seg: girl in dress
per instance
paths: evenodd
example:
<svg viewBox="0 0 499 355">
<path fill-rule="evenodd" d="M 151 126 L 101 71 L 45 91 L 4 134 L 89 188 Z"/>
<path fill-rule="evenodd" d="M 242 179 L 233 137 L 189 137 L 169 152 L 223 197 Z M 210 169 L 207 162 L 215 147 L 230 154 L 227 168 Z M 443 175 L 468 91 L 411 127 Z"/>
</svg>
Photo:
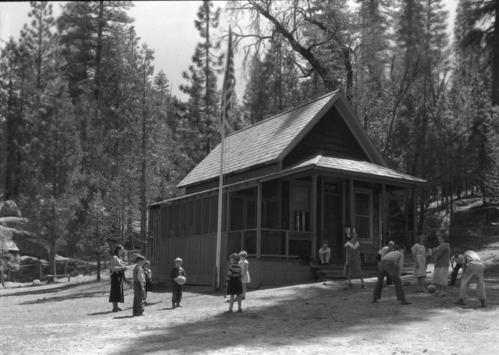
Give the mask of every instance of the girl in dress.
<svg viewBox="0 0 499 355">
<path fill-rule="evenodd" d="M 146 260 L 143 267 L 145 276 L 145 305 L 147 305 L 147 294 L 152 291 L 152 273 L 150 267 L 150 262 L 147 260 Z"/>
<path fill-rule="evenodd" d="M 124 294 L 123 283 L 125 275 L 124 274 L 127 268 L 123 262 L 122 258 L 124 253 L 123 246 L 116 244 L 113 255 L 110 261 L 111 283 L 111 287 L 109 301 L 113 303 L 113 307 L 112 311 L 117 312 L 123 310 L 118 307 L 118 303 L 124 303 Z"/>
<path fill-rule="evenodd" d="M 246 251 L 241 251 L 239 254 L 241 260 L 239 264 L 241 266 L 241 270 L 242 292 L 241 299 L 244 300 L 245 298 L 246 293 L 247 289 L 247 285 L 251 282 L 249 271 L 249 264 L 247 260 L 246 261 L 247 255 Z"/>
<path fill-rule="evenodd" d="M 230 295 L 230 301 L 228 313 L 233 313 L 234 296 L 236 296 L 238 304 L 238 308 L 237 312 L 242 312 L 241 303 L 242 286 L 241 277 L 241 267 L 239 264 L 240 259 L 239 254 L 235 253 L 230 256 L 231 264 L 227 273 L 227 294 Z"/>
<path fill-rule="evenodd" d="M 365 289 L 366 287 L 364 283 L 361 267 L 360 249 L 360 245 L 357 239 L 357 233 L 353 231 L 351 238 L 345 245 L 345 253 L 346 257 L 344 270 L 346 275 L 348 276 L 348 286 L 344 288 L 346 290 L 350 287 L 352 287 L 351 280 L 352 277 L 359 277 L 361 281 L 362 288 Z"/>
<path fill-rule="evenodd" d="M 417 292 L 426 292 L 424 286 L 426 274 L 427 264 L 427 251 L 425 245 L 424 246 L 425 240 L 425 236 L 419 236 L 418 238 L 419 242 L 418 242 L 411 248 L 414 264 L 413 276 L 417 279 Z"/>
</svg>

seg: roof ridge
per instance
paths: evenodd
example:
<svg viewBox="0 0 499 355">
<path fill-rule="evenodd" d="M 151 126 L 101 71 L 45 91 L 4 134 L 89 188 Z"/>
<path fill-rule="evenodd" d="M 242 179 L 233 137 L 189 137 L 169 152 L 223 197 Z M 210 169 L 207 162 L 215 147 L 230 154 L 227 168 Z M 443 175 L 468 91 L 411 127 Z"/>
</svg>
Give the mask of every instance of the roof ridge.
<svg viewBox="0 0 499 355">
<path fill-rule="evenodd" d="M 333 96 L 340 91 L 339 90 L 339 89 L 320 96 L 312 100 L 282 112 L 258 122 L 243 128 L 228 135 L 227 137 L 230 137 L 235 135 L 240 132 L 244 131 L 271 120 L 283 115 L 287 114 L 292 111 L 296 110 L 304 106 L 310 105 L 311 104 L 326 97 L 327 96 Z"/>
</svg>

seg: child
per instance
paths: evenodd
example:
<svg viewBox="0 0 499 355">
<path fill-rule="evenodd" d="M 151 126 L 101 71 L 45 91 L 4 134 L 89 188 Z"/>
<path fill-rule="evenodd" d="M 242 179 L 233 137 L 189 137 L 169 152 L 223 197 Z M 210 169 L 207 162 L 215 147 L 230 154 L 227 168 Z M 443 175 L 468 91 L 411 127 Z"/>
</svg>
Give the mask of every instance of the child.
<svg viewBox="0 0 499 355">
<path fill-rule="evenodd" d="M 241 277 L 241 267 L 239 264 L 240 259 L 239 254 L 235 253 L 230 256 L 231 264 L 227 273 L 227 294 L 230 295 L 230 303 L 228 313 L 232 313 L 233 311 L 234 296 L 237 296 L 238 308 L 237 312 L 242 312 L 241 303 L 242 286 Z"/>
<path fill-rule="evenodd" d="M 321 264 L 329 264 L 331 254 L 331 250 L 328 246 L 328 242 L 326 241 L 325 240 L 322 244 L 321 248 L 319 250 L 319 256 Z"/>
<path fill-rule="evenodd" d="M 241 266 L 242 286 L 242 292 L 241 299 L 244 300 L 247 289 L 247 284 L 251 283 L 251 280 L 249 272 L 249 264 L 247 260 L 246 261 L 247 255 L 246 251 L 241 251 L 239 254 L 241 260 L 239 264 Z"/>
<path fill-rule="evenodd" d="M 172 308 L 180 307 L 180 303 L 182 298 L 182 285 L 178 284 L 177 281 L 178 276 L 182 276 L 186 277 L 186 275 L 185 270 L 181 267 L 183 260 L 180 258 L 176 258 L 175 261 L 175 265 L 173 269 L 171 270 L 172 286 Z"/>
<path fill-rule="evenodd" d="M 454 286 L 456 282 L 458 272 L 462 267 L 464 260 L 464 258 L 460 251 L 456 249 L 453 252 L 450 262 L 453 269 L 451 275 L 450 286 Z"/>
<path fill-rule="evenodd" d="M 146 258 L 139 254 L 136 257 L 136 265 L 133 271 L 133 285 L 134 293 L 133 312 L 133 316 L 140 316 L 144 315 L 145 303 L 145 277 L 143 267 Z"/>
<path fill-rule="evenodd" d="M 150 263 L 147 259 L 144 264 L 145 284 L 145 304 L 147 307 L 147 294 L 152 291 L 152 273 L 150 267 Z"/>
</svg>

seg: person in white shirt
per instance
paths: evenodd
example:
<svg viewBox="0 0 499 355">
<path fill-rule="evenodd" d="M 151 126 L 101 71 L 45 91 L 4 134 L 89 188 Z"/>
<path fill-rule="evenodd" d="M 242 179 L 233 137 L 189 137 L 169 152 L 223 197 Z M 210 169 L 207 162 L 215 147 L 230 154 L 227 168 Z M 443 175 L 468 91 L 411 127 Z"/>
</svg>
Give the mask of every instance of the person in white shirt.
<svg viewBox="0 0 499 355">
<path fill-rule="evenodd" d="M 322 244 L 321 248 L 319 250 L 319 257 L 322 265 L 323 264 L 329 264 L 331 254 L 331 250 L 328 246 L 328 242 L 326 241 L 325 240 Z"/>
<path fill-rule="evenodd" d="M 474 250 L 468 249 L 463 255 L 464 260 L 462 270 L 463 268 L 463 273 L 460 287 L 459 298 L 456 304 L 460 305 L 464 305 L 466 304 L 464 300 L 467 298 L 467 287 L 470 281 L 475 277 L 478 279 L 477 284 L 476 293 L 477 291 L 477 297 L 480 301 L 482 307 L 486 307 L 486 299 L 484 277 L 484 270 L 485 268 L 480 256 Z"/>
<path fill-rule="evenodd" d="M 395 250 L 388 253 L 382 257 L 378 265 L 378 280 L 375 288 L 373 292 L 373 298 L 372 303 L 377 303 L 381 296 L 383 285 L 383 280 L 386 275 L 389 275 L 395 286 L 397 299 L 401 302 L 402 306 L 412 304 L 406 300 L 405 294 L 400 276 L 403 270 L 405 246 L 403 245 L 398 245 Z"/>
</svg>

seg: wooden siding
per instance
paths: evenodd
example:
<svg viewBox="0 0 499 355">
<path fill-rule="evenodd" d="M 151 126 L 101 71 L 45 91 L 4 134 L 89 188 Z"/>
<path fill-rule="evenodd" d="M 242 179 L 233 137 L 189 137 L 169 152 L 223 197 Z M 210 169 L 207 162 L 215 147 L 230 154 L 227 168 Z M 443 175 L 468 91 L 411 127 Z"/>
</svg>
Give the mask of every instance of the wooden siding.
<svg viewBox="0 0 499 355">
<path fill-rule="evenodd" d="M 347 126 L 335 107 L 333 107 L 324 117 L 301 141 L 284 160 L 283 167 L 285 168 L 302 161 L 312 156 L 320 154 L 327 156 L 355 159 L 369 161 L 369 159 Z"/>
</svg>

